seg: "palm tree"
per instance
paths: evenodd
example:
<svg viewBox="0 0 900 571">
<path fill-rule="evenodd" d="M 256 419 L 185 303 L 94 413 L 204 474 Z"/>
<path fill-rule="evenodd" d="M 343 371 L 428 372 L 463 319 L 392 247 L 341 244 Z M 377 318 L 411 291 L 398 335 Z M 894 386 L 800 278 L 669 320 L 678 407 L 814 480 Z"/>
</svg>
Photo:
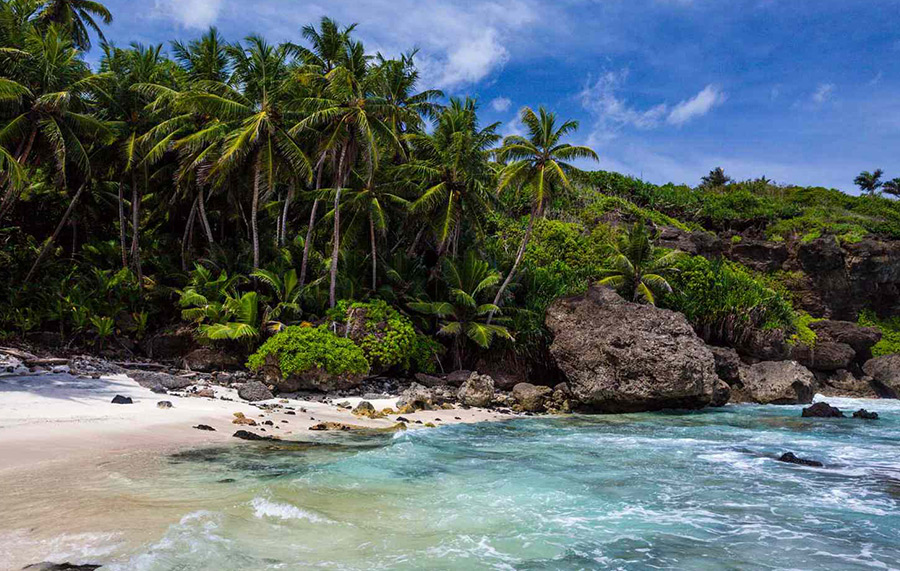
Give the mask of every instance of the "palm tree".
<svg viewBox="0 0 900 571">
<path fill-rule="evenodd" d="M 91 47 L 89 28 L 95 32 L 104 43 L 106 40 L 95 18 L 99 18 L 104 24 L 109 25 L 113 20 L 112 14 L 102 3 L 90 0 L 46 0 L 37 18 L 39 22 L 64 26 L 70 33 L 75 46 L 82 51 L 88 51 Z"/>
<path fill-rule="evenodd" d="M 637 223 L 626 232 L 620 234 L 614 246 L 614 254 L 611 259 L 612 268 L 605 271 L 609 275 L 597 283 L 603 286 L 609 286 L 617 290 L 625 298 L 635 302 L 645 302 L 655 306 L 657 297 L 673 290 L 664 276 L 673 271 L 674 264 L 684 255 L 678 250 L 671 251 L 653 246 L 648 229 L 644 223 Z"/>
<path fill-rule="evenodd" d="M 854 184 L 858 186 L 862 192 L 872 195 L 883 185 L 881 178 L 884 174 L 882 169 L 877 169 L 872 172 L 864 171 L 857 176 L 854 180 Z"/>
<path fill-rule="evenodd" d="M 272 46 L 259 36 L 249 36 L 246 47 L 239 44 L 229 47 L 229 54 L 234 63 L 234 72 L 230 83 L 203 81 L 185 96 L 186 102 L 199 113 L 208 115 L 218 123 L 229 125 L 229 131 L 222 142 L 222 149 L 209 174 L 222 180 L 238 169 L 249 165 L 252 183 L 251 230 L 253 249 L 253 268 L 258 269 L 260 264 L 258 219 L 259 203 L 264 184 L 268 193 L 273 193 L 279 168 L 283 168 L 299 178 L 310 178 L 311 166 L 306 154 L 289 131 L 292 125 L 300 117 L 292 108 L 294 96 L 288 70 L 288 49 L 284 46 Z"/>
<path fill-rule="evenodd" d="M 229 81 L 231 62 L 228 55 L 228 45 L 216 27 L 210 27 L 208 31 L 199 38 L 191 41 L 187 44 L 177 41 L 172 42 L 172 51 L 175 59 L 186 73 L 190 82 L 206 81 L 223 83 Z"/>
<path fill-rule="evenodd" d="M 270 287 L 273 293 L 274 305 L 267 305 L 264 314 L 262 322 L 266 324 L 270 330 L 277 332 L 284 328 L 285 324 L 279 320 L 284 312 L 299 314 L 301 309 L 299 302 L 302 292 L 296 270 L 291 269 L 281 275 L 269 270 L 260 269 L 251 273 L 251 277 L 256 278 Z"/>
<path fill-rule="evenodd" d="M 577 159 L 600 160 L 591 148 L 584 146 L 575 146 L 561 142 L 562 138 L 578 129 L 577 121 L 566 121 L 557 127 L 556 115 L 541 107 L 538 114 L 526 106 L 521 113 L 521 120 L 528 130 L 528 137 L 515 135 L 506 137 L 497 157 L 506 164 L 500 176 L 498 192 L 510 187 L 528 193 L 532 206 L 527 228 L 513 265 L 495 296 L 493 304 L 499 306 L 501 297 L 518 269 L 531 236 L 535 219 L 542 216 L 546 205 L 557 188 L 570 188 L 570 175 L 584 173 L 568 162 Z"/>
<path fill-rule="evenodd" d="M 894 178 L 894 179 L 884 182 L 882 189 L 886 193 L 896 197 L 900 198 L 900 178 Z"/>
<path fill-rule="evenodd" d="M 498 122 L 479 129 L 476 102 L 468 98 L 464 101 L 451 99 L 450 105 L 439 114 L 435 121 L 433 133 L 412 133 L 403 138 L 411 144 L 415 158 L 397 169 L 399 176 L 410 180 L 422 190 L 420 196 L 410 205 L 412 215 L 428 214 L 435 222 L 438 257 L 443 257 L 450 245 L 455 251 L 464 221 L 476 224 L 490 211 L 491 195 L 489 188 L 494 179 L 494 173 L 489 162 L 490 150 L 500 138 L 496 131 Z"/>
<path fill-rule="evenodd" d="M 447 301 L 417 301 L 409 304 L 410 308 L 425 315 L 432 316 L 438 319 L 438 334 L 454 338 L 454 354 L 457 368 L 462 369 L 466 343 L 472 342 L 482 349 L 488 349 L 495 338 L 514 340 L 506 326 L 491 323 L 491 316 L 500 310 L 496 305 L 482 302 L 499 281 L 501 275 L 484 261 L 479 259 L 474 250 L 469 250 L 460 261 L 444 259 L 444 278 L 447 289 Z"/>
<path fill-rule="evenodd" d="M 701 186 L 709 188 L 717 188 L 726 186 L 732 181 L 731 177 L 727 176 L 721 167 L 717 167 L 710 171 L 708 175 L 701 178 Z"/>
<path fill-rule="evenodd" d="M 305 105 L 310 114 L 297 126 L 301 129 L 318 129 L 323 135 L 323 144 L 320 149 L 320 156 L 331 156 L 334 163 L 334 223 L 332 241 L 329 296 L 330 307 L 336 306 L 336 289 L 340 242 L 340 206 L 342 193 L 354 164 L 359 159 L 363 159 L 366 176 L 372 178 L 378 165 L 380 151 L 379 143 L 399 148 L 399 139 L 387 120 L 390 116 L 391 105 L 373 92 L 375 76 L 369 73 L 368 58 L 361 43 L 351 41 L 347 46 L 347 52 L 341 63 L 326 75 L 324 88 L 320 96 L 306 98 Z"/>
</svg>

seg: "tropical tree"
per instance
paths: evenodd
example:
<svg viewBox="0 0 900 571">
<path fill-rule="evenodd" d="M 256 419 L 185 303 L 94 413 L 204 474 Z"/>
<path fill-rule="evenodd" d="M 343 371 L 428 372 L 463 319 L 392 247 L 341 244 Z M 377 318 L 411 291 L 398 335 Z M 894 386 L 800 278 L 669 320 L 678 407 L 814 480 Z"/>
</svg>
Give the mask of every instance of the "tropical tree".
<svg viewBox="0 0 900 571">
<path fill-rule="evenodd" d="M 882 189 L 885 193 L 900 198 L 900 178 L 894 178 L 894 179 L 884 182 Z"/>
<path fill-rule="evenodd" d="M 495 338 L 514 340 L 506 326 L 491 322 L 491 316 L 500 311 L 495 304 L 485 302 L 500 279 L 499 273 L 486 262 L 479 259 L 474 250 L 469 250 L 459 262 L 448 258 L 444 260 L 444 278 L 447 296 L 445 301 L 417 301 L 409 304 L 410 309 L 438 319 L 437 334 L 453 338 L 453 350 L 457 368 L 462 368 L 467 344 L 472 343 L 485 350 L 490 347 Z"/>
<path fill-rule="evenodd" d="M 279 331 L 285 327 L 284 323 L 279 320 L 283 314 L 288 313 L 298 315 L 301 310 L 299 301 L 302 293 L 296 270 L 291 269 L 281 275 L 271 270 L 260 269 L 251 273 L 251 277 L 257 278 L 269 287 L 273 293 L 272 302 L 266 306 L 262 321 L 271 331 Z"/>
<path fill-rule="evenodd" d="M 543 215 L 545 206 L 557 190 L 571 187 L 570 178 L 573 174 L 584 174 L 581 170 L 573 166 L 569 161 L 580 159 L 600 160 L 591 148 L 584 146 L 575 146 L 561 142 L 565 136 L 577 130 L 578 122 L 569 120 L 557 125 L 556 115 L 541 107 L 537 114 L 527 106 L 521 113 L 521 120 L 529 132 L 527 137 L 516 135 L 506 137 L 497 155 L 505 164 L 499 180 L 498 193 L 510 188 L 526 193 L 531 203 L 531 211 L 526 231 L 512 266 L 494 299 L 493 305 L 499 306 L 502 295 L 514 276 L 521 262 L 532 233 L 535 219 Z"/>
<path fill-rule="evenodd" d="M 652 242 L 648 228 L 642 223 L 636 223 L 626 232 L 620 234 L 615 242 L 613 255 L 610 261 L 611 267 L 604 272 L 608 276 L 599 281 L 599 285 L 613 287 L 626 299 L 636 302 L 644 302 L 655 306 L 658 297 L 673 290 L 665 276 L 674 271 L 674 265 L 683 256 L 683 252 L 655 247 Z"/>
<path fill-rule="evenodd" d="M 45 0 L 37 18 L 39 22 L 58 25 L 66 28 L 69 32 L 76 47 L 81 50 L 86 51 L 91 49 L 90 30 L 94 31 L 102 41 L 106 41 L 101 29 L 95 18 L 100 19 L 103 24 L 110 25 L 113 20 L 112 14 L 102 3 L 90 0 Z"/>
<path fill-rule="evenodd" d="M 727 185 L 732 182 L 732 178 L 726 175 L 722 167 L 717 167 L 710 171 L 707 175 L 702 177 L 701 182 L 701 186 L 709 188 L 719 188 Z"/>
<path fill-rule="evenodd" d="M 882 169 L 877 169 L 872 172 L 864 171 L 857 176 L 854 180 L 854 184 L 858 186 L 862 192 L 872 195 L 883 185 L 881 178 L 884 173 Z"/>
</svg>

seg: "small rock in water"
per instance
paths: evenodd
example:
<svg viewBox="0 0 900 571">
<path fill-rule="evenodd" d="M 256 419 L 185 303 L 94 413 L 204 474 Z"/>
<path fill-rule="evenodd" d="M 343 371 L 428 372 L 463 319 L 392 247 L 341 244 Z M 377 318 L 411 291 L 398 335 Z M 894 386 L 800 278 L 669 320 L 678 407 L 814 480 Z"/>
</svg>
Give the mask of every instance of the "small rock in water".
<svg viewBox="0 0 900 571">
<path fill-rule="evenodd" d="M 59 564 L 47 562 L 41 562 L 24 567 L 22 571 L 93 571 L 102 567 L 99 565 L 86 564 L 80 565 L 72 564 L 67 562 Z"/>
<path fill-rule="evenodd" d="M 127 397 L 120 395 L 115 395 L 111 402 L 114 404 L 133 404 L 133 401 L 131 397 Z"/>
<path fill-rule="evenodd" d="M 242 430 L 238 430 L 233 434 L 233 438 L 234 437 L 246 440 L 253 441 L 275 440 L 275 438 L 271 436 L 262 436 L 248 431 Z"/>
<path fill-rule="evenodd" d="M 167 401 L 163 400 L 165 401 L 160 401 L 157 403 L 157 407 L 161 409 L 168 409 L 173 408 L 173 405 L 171 401 Z"/>
<path fill-rule="evenodd" d="M 216 431 L 216 429 L 208 425 L 203 424 L 199 424 L 193 427 L 193 428 L 204 431 Z"/>
<path fill-rule="evenodd" d="M 817 461 L 800 458 L 795 455 L 791 452 L 787 452 L 777 459 L 778 461 L 783 462 L 807 466 L 814 467 L 823 467 L 822 463 Z"/>
<path fill-rule="evenodd" d="M 408 423 L 411 422 L 406 418 L 402 416 L 398 416 L 396 420 L 397 422 L 401 422 Z"/>
<path fill-rule="evenodd" d="M 861 409 L 853 413 L 853 418 L 858 418 L 868 420 L 877 420 L 879 417 L 878 413 L 874 412 L 867 411 L 866 409 Z"/>
<path fill-rule="evenodd" d="M 827 418 L 843 418 L 844 414 L 837 408 L 832 406 L 825 402 L 817 402 L 811 406 L 803 409 L 802 413 L 802 417 Z"/>
</svg>

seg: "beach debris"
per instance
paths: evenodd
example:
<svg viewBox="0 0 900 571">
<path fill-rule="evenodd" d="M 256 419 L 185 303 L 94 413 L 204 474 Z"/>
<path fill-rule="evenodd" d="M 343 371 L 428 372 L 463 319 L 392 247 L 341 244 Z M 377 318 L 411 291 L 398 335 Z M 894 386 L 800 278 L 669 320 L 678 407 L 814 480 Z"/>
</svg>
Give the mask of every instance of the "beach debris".
<svg viewBox="0 0 900 571">
<path fill-rule="evenodd" d="M 256 441 L 264 441 L 277 440 L 277 438 L 273 436 L 263 436 L 244 430 L 238 430 L 232 436 L 243 440 Z"/>
<path fill-rule="evenodd" d="M 832 406 L 825 402 L 818 402 L 802 410 L 802 417 L 807 418 L 843 418 L 844 414 L 837 408 Z"/>
<path fill-rule="evenodd" d="M 117 394 L 114 397 L 111 402 L 113 404 L 133 404 L 133 401 L 131 397 L 122 396 Z"/>
<path fill-rule="evenodd" d="M 215 393 L 213 389 L 209 388 L 205 388 L 194 392 L 192 396 L 196 397 L 207 398 L 215 398 Z"/>
<path fill-rule="evenodd" d="M 274 398 L 274 396 L 266 385 L 259 381 L 251 381 L 243 384 L 238 390 L 238 395 L 243 399 L 252 402 L 269 400 Z"/>
<path fill-rule="evenodd" d="M 203 431 L 216 431 L 216 429 L 211 426 L 204 424 L 199 424 L 193 427 L 195 429 Z"/>
<path fill-rule="evenodd" d="M 101 568 L 101 565 L 85 564 L 78 565 L 69 563 L 61 563 L 41 562 L 24 567 L 22 571 L 93 571 Z"/>
<path fill-rule="evenodd" d="M 778 461 L 788 463 L 812 467 L 824 467 L 823 463 L 817 461 L 806 459 L 800 458 L 795 455 L 791 452 L 787 452 L 778 458 Z"/>
<path fill-rule="evenodd" d="M 248 418 L 241 412 L 234 412 L 234 419 L 231 423 L 239 425 L 256 426 L 257 424 L 254 419 Z"/>
<path fill-rule="evenodd" d="M 162 401 L 158 401 L 157 403 L 157 407 L 161 409 L 168 409 L 173 408 L 173 405 L 171 401 L 164 400 Z"/>
<path fill-rule="evenodd" d="M 879 417 L 878 413 L 874 412 L 867 411 L 866 409 L 859 409 L 852 414 L 853 418 L 858 418 L 868 420 L 877 420 Z"/>
<path fill-rule="evenodd" d="M 352 409 L 352 404 L 348 401 L 343 401 L 336 404 L 337 407 L 343 409 Z"/>
</svg>

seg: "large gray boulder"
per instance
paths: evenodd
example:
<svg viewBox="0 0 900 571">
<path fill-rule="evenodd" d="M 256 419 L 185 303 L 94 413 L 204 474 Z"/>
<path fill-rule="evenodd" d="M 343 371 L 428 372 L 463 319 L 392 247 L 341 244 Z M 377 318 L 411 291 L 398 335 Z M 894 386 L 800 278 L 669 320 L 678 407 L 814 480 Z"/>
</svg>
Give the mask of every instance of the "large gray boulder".
<svg viewBox="0 0 900 571">
<path fill-rule="evenodd" d="M 460 388 L 457 394 L 457 398 L 462 404 L 473 407 L 489 407 L 494 397 L 495 388 L 493 379 L 489 376 L 480 374 L 473 371 Z"/>
<path fill-rule="evenodd" d="M 564 377 L 571 395 L 581 408 L 590 412 L 624 412 L 658 410 L 668 408 L 701 408 L 711 404 L 718 381 L 713 354 L 696 334 L 683 315 L 651 306 L 627 302 L 609 288 L 592 287 L 583 295 L 559 299 L 548 308 L 545 320 L 547 327 L 555 335 L 549 351 Z"/>
<path fill-rule="evenodd" d="M 858 359 L 863 362 L 871 358 L 871 348 L 881 340 L 882 334 L 880 330 L 874 327 L 864 327 L 852 322 L 832 320 L 822 320 L 810 323 L 810 328 L 816 333 L 819 340 L 823 339 L 837 343 L 849 345 L 854 351 Z"/>
<path fill-rule="evenodd" d="M 715 370 L 718 377 L 729 385 L 740 384 L 740 372 L 741 362 L 737 351 L 731 348 L 710 346 L 709 348 L 714 357 L 715 363 Z"/>
<path fill-rule="evenodd" d="M 900 354 L 891 354 L 872 359 L 866 362 L 863 369 L 866 374 L 872 377 L 884 396 L 891 398 L 900 398 Z"/>
<path fill-rule="evenodd" d="M 742 386 L 732 392 L 732 400 L 737 401 L 782 405 L 791 404 L 807 404 L 811 403 L 816 391 L 817 384 L 813 373 L 795 361 L 764 361 L 744 369 L 742 376 Z"/>
<path fill-rule="evenodd" d="M 252 402 L 274 399 L 274 395 L 270 391 L 266 385 L 259 381 L 251 381 L 242 385 L 238 390 L 238 395 L 243 399 Z"/>
<path fill-rule="evenodd" d="M 132 370 L 127 370 L 126 375 L 142 386 L 153 389 L 160 387 L 167 390 L 177 390 L 185 388 L 194 384 L 195 380 L 191 378 L 175 376 L 167 373 Z"/>
<path fill-rule="evenodd" d="M 400 410 L 407 406 L 413 410 L 430 410 L 435 403 L 434 393 L 428 387 L 414 383 L 401 393 L 396 405 Z"/>
<path fill-rule="evenodd" d="M 792 359 L 800 363 L 804 366 L 815 371 L 834 371 L 847 369 L 856 357 L 856 352 L 849 344 L 830 341 L 822 341 L 810 346 L 802 344 L 795 345 L 792 349 L 791 354 Z"/>
<path fill-rule="evenodd" d="M 518 405 L 523 411 L 532 412 L 538 412 L 544 409 L 545 400 L 554 392 L 552 388 L 545 386 L 538 386 L 528 383 L 523 382 L 515 385 L 512 390 L 512 395 Z"/>
</svg>

